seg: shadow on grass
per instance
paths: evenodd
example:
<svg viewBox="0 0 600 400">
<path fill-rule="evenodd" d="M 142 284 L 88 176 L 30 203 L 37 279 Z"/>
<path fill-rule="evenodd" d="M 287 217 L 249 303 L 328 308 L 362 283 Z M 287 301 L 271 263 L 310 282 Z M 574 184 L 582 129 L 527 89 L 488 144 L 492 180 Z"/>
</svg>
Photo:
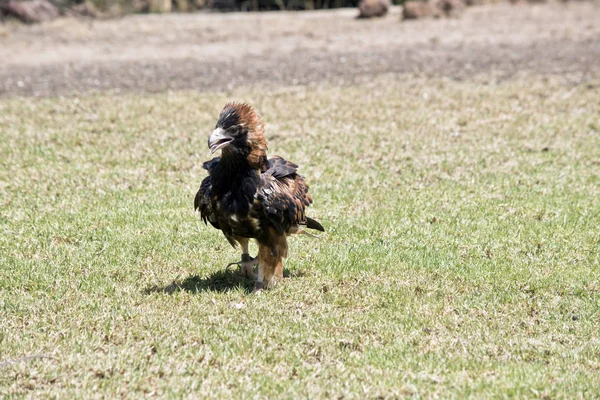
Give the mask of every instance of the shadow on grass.
<svg viewBox="0 0 600 400">
<path fill-rule="evenodd" d="M 201 277 L 198 275 L 191 275 L 183 280 L 175 280 L 166 286 L 153 285 L 144 289 L 144 294 L 161 293 L 172 294 L 179 291 L 184 291 L 194 293 L 207 291 L 218 292 L 227 292 L 235 289 L 241 287 L 246 293 L 250 293 L 254 287 L 254 280 L 242 276 L 239 270 L 233 270 L 227 269 L 225 270 L 217 271 L 205 277 Z M 301 277 L 305 275 L 304 271 L 291 272 L 284 270 L 284 278 L 293 277 Z"/>
<path fill-rule="evenodd" d="M 239 287 L 244 289 L 248 293 L 254 288 L 254 281 L 245 277 L 238 271 L 234 271 L 228 269 L 215 272 L 205 277 L 197 275 L 190 275 L 182 281 L 176 280 L 165 286 L 152 285 L 144 290 L 144 294 L 159 293 L 163 293 L 172 294 L 179 291 L 185 291 L 195 293 L 206 291 L 221 292 L 227 292 Z"/>
</svg>

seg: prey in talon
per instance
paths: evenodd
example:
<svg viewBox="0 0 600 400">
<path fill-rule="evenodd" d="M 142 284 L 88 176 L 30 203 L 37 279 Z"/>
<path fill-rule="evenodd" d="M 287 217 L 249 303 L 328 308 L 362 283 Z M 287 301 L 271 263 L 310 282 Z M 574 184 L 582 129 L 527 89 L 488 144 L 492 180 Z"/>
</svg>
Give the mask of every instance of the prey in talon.
<svg viewBox="0 0 600 400">
<path fill-rule="evenodd" d="M 298 165 L 277 156 L 268 158 L 263 121 L 250 105 L 243 103 L 229 103 L 224 107 L 208 140 L 208 146 L 212 154 L 220 150 L 222 155 L 204 163 L 203 168 L 209 172 L 202 182 L 194 202 L 195 209 L 199 210 L 203 221 L 222 231 L 225 237 L 234 248 L 239 244 L 242 252 L 240 261 L 231 264 L 239 264 L 243 275 L 255 279 L 255 291 L 274 285 L 283 278 L 283 259 L 288 256 L 287 237 L 293 234 L 309 234 L 305 229 L 325 230 L 320 223 L 306 215 L 306 209 L 313 201 L 303 177 L 297 173 Z M 255 240 L 258 245 L 258 256 L 252 257 L 249 253 L 249 240 Z M 257 273 L 253 270 L 258 265 Z"/>
</svg>

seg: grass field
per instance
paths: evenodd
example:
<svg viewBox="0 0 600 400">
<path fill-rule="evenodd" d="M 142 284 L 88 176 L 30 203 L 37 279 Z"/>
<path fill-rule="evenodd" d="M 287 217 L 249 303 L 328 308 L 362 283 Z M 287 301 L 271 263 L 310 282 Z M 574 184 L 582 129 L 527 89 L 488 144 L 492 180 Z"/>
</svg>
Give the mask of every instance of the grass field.
<svg viewBox="0 0 600 400">
<path fill-rule="evenodd" d="M 366 85 L 351 87 L 242 88 L 230 93 L 92 94 L 77 98 L 0 98 L 0 396 L 79 398 L 117 397 L 322 398 L 472 397 L 593 398 L 600 392 L 600 81 L 574 86 L 556 77 L 527 76 L 500 83 L 427 79 L 410 76 L 383 76 Z M 248 294 L 253 284 L 225 265 L 240 258 L 218 231 L 204 226 L 193 210 L 193 197 L 205 173 L 200 164 L 210 157 L 205 143 L 223 104 L 231 99 L 250 101 L 264 117 L 271 151 L 300 164 L 315 200 L 309 214 L 322 222 L 327 232 L 318 239 L 293 238 L 284 283 L 259 295 Z"/>
</svg>

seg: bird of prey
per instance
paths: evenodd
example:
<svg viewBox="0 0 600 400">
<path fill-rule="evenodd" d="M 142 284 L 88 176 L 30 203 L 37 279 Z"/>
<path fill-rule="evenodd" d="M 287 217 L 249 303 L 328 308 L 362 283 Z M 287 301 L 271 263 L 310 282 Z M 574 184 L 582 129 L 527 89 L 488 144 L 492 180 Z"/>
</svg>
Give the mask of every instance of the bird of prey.
<svg viewBox="0 0 600 400">
<path fill-rule="evenodd" d="M 294 234 L 307 234 L 306 228 L 325 231 L 320 223 L 306 216 L 306 209 L 313 201 L 303 177 L 297 173 L 297 165 L 278 156 L 267 158 L 267 145 L 264 135 L 264 124 L 259 116 L 250 105 L 243 103 L 228 103 L 223 109 L 207 144 L 212 154 L 221 149 L 221 155 L 203 164 L 209 175 L 203 180 L 194 200 L 195 209 L 200 211 L 202 220 L 220 230 L 234 248 L 239 244 L 242 250 L 240 265 L 242 274 L 255 279 L 255 291 L 274 285 L 283 278 L 282 259 L 288 256 L 287 236 Z M 258 245 L 258 257 L 250 257 L 248 247 L 249 239 L 255 239 Z M 254 274 L 254 267 L 258 263 L 258 273 Z"/>
</svg>

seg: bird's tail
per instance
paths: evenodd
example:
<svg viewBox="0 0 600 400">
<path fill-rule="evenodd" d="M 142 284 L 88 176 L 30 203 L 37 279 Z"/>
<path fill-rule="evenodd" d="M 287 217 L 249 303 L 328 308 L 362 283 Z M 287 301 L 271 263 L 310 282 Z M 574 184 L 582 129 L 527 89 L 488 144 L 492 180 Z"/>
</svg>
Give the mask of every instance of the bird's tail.
<svg viewBox="0 0 600 400">
<path fill-rule="evenodd" d="M 307 217 L 307 222 L 306 227 L 308 228 L 317 230 L 323 232 L 325 231 L 322 225 L 317 221 L 309 217 Z"/>
</svg>

